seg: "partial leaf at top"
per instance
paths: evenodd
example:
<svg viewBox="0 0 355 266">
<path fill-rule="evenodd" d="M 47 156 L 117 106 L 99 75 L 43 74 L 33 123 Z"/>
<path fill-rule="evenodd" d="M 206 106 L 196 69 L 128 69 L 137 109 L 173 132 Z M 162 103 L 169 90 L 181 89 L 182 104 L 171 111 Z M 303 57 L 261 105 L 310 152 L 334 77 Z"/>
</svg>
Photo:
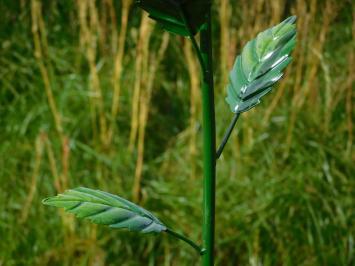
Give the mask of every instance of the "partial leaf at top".
<svg viewBox="0 0 355 266">
<path fill-rule="evenodd" d="M 138 6 L 148 12 L 150 17 L 160 23 L 166 30 L 176 34 L 184 36 L 188 36 L 191 34 L 195 35 L 198 32 L 205 21 L 205 16 L 208 10 L 210 4 L 210 0 L 136 0 Z M 184 13 L 185 17 L 183 17 L 182 12 Z"/>
<path fill-rule="evenodd" d="M 138 231 L 144 233 L 156 232 L 158 233 L 167 229 L 165 225 L 160 222 L 153 214 L 133 203 L 120 197 L 103 191 L 90 189 L 88 188 L 81 187 L 68 190 L 61 194 L 43 200 L 43 204 L 62 208 L 66 211 L 74 214 L 79 218 L 87 219 L 96 224 L 108 225 L 112 228 L 126 228 L 132 231 Z"/>
<path fill-rule="evenodd" d="M 295 26 L 296 16 L 291 16 L 279 24 L 262 32 L 254 39 L 248 42 L 243 49 L 241 55 L 237 56 L 235 63 L 229 77 L 229 83 L 227 86 L 227 96 L 226 100 L 230 106 L 232 112 L 237 113 L 245 112 L 260 103 L 260 98 L 271 91 L 272 87 L 283 75 L 283 71 L 287 65 L 291 62 L 290 54 L 294 47 L 296 42 L 296 28 Z"/>
</svg>

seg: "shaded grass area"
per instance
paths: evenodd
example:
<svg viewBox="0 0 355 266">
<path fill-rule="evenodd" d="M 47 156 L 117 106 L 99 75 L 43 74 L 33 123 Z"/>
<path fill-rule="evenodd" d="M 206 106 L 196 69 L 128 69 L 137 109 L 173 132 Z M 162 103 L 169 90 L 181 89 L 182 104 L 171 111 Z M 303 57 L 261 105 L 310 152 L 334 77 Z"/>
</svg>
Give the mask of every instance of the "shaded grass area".
<svg viewBox="0 0 355 266">
<path fill-rule="evenodd" d="M 137 201 L 167 224 L 197 240 L 201 240 L 201 207 L 202 202 L 200 108 L 199 95 L 193 95 L 192 73 L 185 62 L 186 41 L 171 36 L 163 59 L 155 74 L 150 71 L 162 41 L 162 30 L 153 24 L 141 24 L 141 12 L 129 6 L 129 18 L 120 78 L 113 78 L 117 66 L 115 61 L 119 48 L 116 42 L 122 27 L 121 14 L 125 1 L 108 1 L 91 5 L 89 1 L 34 1 L 1 2 L 0 38 L 0 265 L 199 265 L 199 256 L 187 246 L 165 235 L 141 235 L 94 226 L 41 204 L 41 199 L 59 192 L 66 188 L 80 185 L 109 191 L 130 199 L 135 197 L 132 187 L 137 176 L 141 177 Z M 217 133 L 219 141 L 232 116 L 224 99 L 223 78 L 230 65 L 241 46 L 259 31 L 293 13 L 299 16 L 299 41 L 294 60 L 285 80 L 254 111 L 242 116 L 218 164 L 217 171 L 216 247 L 217 265 L 352 265 L 355 259 L 354 248 L 354 158 L 352 139 L 354 73 L 351 66 L 354 58 L 354 5 L 349 1 L 328 1 L 290 3 L 261 1 L 251 7 L 247 0 L 233 5 L 229 11 L 217 0 L 214 5 L 215 19 L 214 23 L 215 49 Z M 147 128 L 137 128 L 138 132 L 146 132 L 142 139 L 133 138 L 133 149 L 129 148 L 133 120 L 140 123 L 143 116 Z M 112 116 L 113 80 L 121 84 L 118 116 Z M 139 98 L 133 98 L 136 78 L 141 78 Z M 155 78 L 150 95 L 147 78 L 154 74 Z M 218 12 L 231 12 L 223 21 L 218 21 Z M 140 155 L 145 160 L 140 173 L 137 167 Z M 50 104 L 48 90 L 52 92 L 55 109 Z M 140 70 L 136 67 L 139 56 L 142 62 Z M 221 47 L 228 51 L 222 60 Z M 132 111 L 136 103 L 138 110 L 136 117 Z M 86 20 L 80 22 L 80 14 L 85 14 Z M 37 35 L 39 39 L 39 47 L 33 42 Z M 138 148 L 144 143 L 144 153 Z M 111 128 L 115 134 L 109 138 Z M 44 72 L 38 67 L 44 65 Z M 319 10 L 325 11 L 320 17 Z"/>
</svg>

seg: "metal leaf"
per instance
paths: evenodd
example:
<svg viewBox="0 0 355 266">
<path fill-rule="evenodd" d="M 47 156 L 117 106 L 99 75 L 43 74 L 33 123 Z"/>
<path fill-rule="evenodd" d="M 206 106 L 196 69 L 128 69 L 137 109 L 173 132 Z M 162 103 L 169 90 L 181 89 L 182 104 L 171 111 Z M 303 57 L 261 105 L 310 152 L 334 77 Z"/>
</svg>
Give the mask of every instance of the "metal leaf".
<svg viewBox="0 0 355 266">
<path fill-rule="evenodd" d="M 273 86 L 283 75 L 283 71 L 293 58 L 289 56 L 295 45 L 296 39 L 296 28 L 295 26 L 296 16 L 291 16 L 279 24 L 258 34 L 256 38 L 248 42 L 243 49 L 241 55 L 237 56 L 235 63 L 229 77 L 229 83 L 227 86 L 227 95 L 226 100 L 230 107 L 232 112 L 237 113 L 245 112 L 260 103 L 260 98 L 270 92 Z"/>
<path fill-rule="evenodd" d="M 210 5 L 210 0 L 136 0 L 137 5 L 149 13 L 149 17 L 155 20 L 161 24 L 166 30 L 179 35 L 186 36 L 190 36 L 190 31 L 194 35 L 198 32 L 205 21 L 205 16 L 207 12 Z M 184 11 L 185 19 L 182 15 L 182 10 Z"/>
<path fill-rule="evenodd" d="M 43 204 L 63 208 L 68 212 L 76 215 L 76 217 L 88 219 L 95 224 L 107 225 L 113 228 L 126 228 L 132 231 L 138 231 L 144 233 L 156 232 L 158 233 L 167 229 L 165 225 L 160 222 L 153 214 L 133 203 L 120 197 L 103 191 L 90 189 L 89 188 L 79 187 L 80 188 L 71 189 L 66 191 L 62 194 L 42 200 Z"/>
</svg>

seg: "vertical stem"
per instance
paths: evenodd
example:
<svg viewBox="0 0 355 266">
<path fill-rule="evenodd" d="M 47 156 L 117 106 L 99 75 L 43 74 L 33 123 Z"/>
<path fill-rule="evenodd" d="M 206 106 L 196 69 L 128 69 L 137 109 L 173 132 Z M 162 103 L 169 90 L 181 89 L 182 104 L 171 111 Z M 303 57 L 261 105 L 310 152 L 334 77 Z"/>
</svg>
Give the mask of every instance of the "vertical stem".
<svg viewBox="0 0 355 266">
<path fill-rule="evenodd" d="M 204 178 L 203 185 L 204 189 L 203 202 L 203 247 L 204 245 L 203 262 L 203 266 L 212 266 L 214 263 L 214 238 L 215 216 L 215 152 L 216 148 L 215 139 L 215 121 L 214 96 L 212 62 L 212 49 L 211 26 L 211 15 L 209 11 L 206 17 L 207 21 L 201 30 L 201 40 L 200 47 L 203 61 L 205 66 L 206 66 L 203 72 L 202 89 L 202 101 L 203 123 L 203 172 Z"/>
</svg>

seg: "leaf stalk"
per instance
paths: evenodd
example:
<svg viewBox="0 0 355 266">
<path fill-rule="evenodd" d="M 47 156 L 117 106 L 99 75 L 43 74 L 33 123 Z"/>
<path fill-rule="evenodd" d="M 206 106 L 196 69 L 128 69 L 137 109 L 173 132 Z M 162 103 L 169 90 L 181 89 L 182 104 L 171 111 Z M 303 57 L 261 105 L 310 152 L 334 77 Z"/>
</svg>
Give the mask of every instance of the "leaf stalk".
<svg viewBox="0 0 355 266">
<path fill-rule="evenodd" d="M 208 72 L 206 65 L 203 59 L 202 53 L 198 44 L 196 40 L 192 31 L 192 28 L 188 20 L 186 14 L 186 10 L 185 12 L 184 8 L 180 2 L 178 5 L 180 15 L 185 24 L 187 28 L 189 33 L 189 37 L 192 43 L 192 45 L 195 51 L 200 65 L 202 69 L 204 79 L 208 76 L 207 72 Z"/>
<path fill-rule="evenodd" d="M 216 155 L 216 159 L 217 161 L 220 157 L 227 142 L 233 130 L 236 123 L 237 123 L 239 116 L 240 118 L 240 113 L 236 113 L 233 118 L 224 135 L 222 141 L 217 150 Z"/>
<path fill-rule="evenodd" d="M 205 252 L 205 249 L 201 247 L 193 241 L 190 239 L 181 234 L 176 232 L 169 228 L 167 228 L 165 232 L 173 236 L 174 237 L 179 239 L 183 241 L 189 245 L 193 248 L 201 255 Z"/>
</svg>

